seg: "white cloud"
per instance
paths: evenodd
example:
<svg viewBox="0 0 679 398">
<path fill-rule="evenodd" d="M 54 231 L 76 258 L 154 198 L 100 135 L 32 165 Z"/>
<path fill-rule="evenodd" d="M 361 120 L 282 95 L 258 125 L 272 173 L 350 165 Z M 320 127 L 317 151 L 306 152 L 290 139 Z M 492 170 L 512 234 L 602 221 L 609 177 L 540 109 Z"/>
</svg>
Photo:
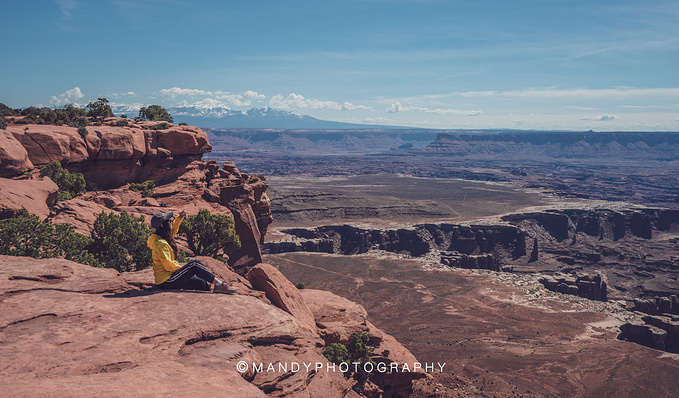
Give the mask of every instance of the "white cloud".
<svg viewBox="0 0 679 398">
<path fill-rule="evenodd" d="M 333 101 L 324 101 L 316 99 L 307 99 L 301 95 L 293 93 L 285 97 L 279 94 L 273 96 L 268 104 L 273 108 L 294 109 L 328 110 L 338 110 L 342 111 L 347 110 L 356 110 L 360 109 L 367 110 L 371 110 L 372 108 L 361 105 L 355 105 L 346 101 L 343 105 Z"/>
<path fill-rule="evenodd" d="M 165 97 L 168 97 L 174 100 L 177 96 L 181 96 L 185 95 L 189 96 L 204 95 L 211 95 L 212 93 L 208 91 L 197 89 L 184 89 L 177 87 L 173 87 L 169 89 L 163 89 L 158 92 L 158 95 Z"/>
<path fill-rule="evenodd" d="M 259 101 L 263 100 L 267 97 L 266 96 L 262 94 L 258 94 L 258 93 L 251 90 L 249 90 L 244 93 L 243 93 L 242 97 L 246 99 Z"/>
<path fill-rule="evenodd" d="M 561 89 L 549 87 L 541 89 L 531 89 L 507 91 L 482 91 L 454 92 L 444 96 L 458 96 L 468 98 L 511 98 L 534 99 L 555 98 L 560 99 L 567 98 L 571 99 L 575 98 L 580 99 L 632 99 L 640 97 L 648 97 L 655 98 L 662 97 L 679 98 L 679 88 L 646 88 L 620 87 L 601 89 Z"/>
<path fill-rule="evenodd" d="M 399 101 L 395 101 L 394 103 L 385 110 L 389 113 L 394 113 L 412 111 L 417 111 L 434 114 L 447 115 L 472 116 L 477 116 L 482 114 L 482 112 L 477 110 L 467 110 L 467 111 L 452 109 L 444 109 L 438 108 L 432 109 L 424 107 L 416 106 L 403 106 Z"/>
<path fill-rule="evenodd" d="M 611 121 L 617 119 L 616 115 L 612 115 L 604 114 L 605 115 L 592 116 L 583 118 L 582 120 L 599 121 Z"/>
<path fill-rule="evenodd" d="M 66 91 L 58 96 L 52 96 L 50 99 L 50 104 L 53 106 L 60 106 L 68 104 L 72 104 L 84 97 L 79 87 L 74 87 L 74 88 Z"/>
<path fill-rule="evenodd" d="M 250 106 L 253 101 L 263 101 L 267 97 L 252 90 L 248 90 L 242 94 L 235 94 L 225 91 L 209 91 L 198 89 L 190 89 L 175 87 L 168 89 L 163 89 L 158 92 L 158 95 L 175 101 L 179 97 L 188 97 L 193 100 L 196 97 L 207 97 L 205 100 L 209 98 L 208 96 L 214 97 L 213 100 L 221 100 L 225 101 L 224 107 L 233 106 Z"/>
<path fill-rule="evenodd" d="M 77 0 L 55 0 L 61 12 L 61 15 L 57 24 L 59 28 L 65 31 L 73 31 L 74 29 L 72 25 L 73 20 L 73 16 L 72 12 L 78 9 Z"/>
<path fill-rule="evenodd" d="M 137 96 L 137 94 L 131 91 L 124 93 L 114 93 L 110 95 L 115 98 L 125 96 Z"/>
</svg>

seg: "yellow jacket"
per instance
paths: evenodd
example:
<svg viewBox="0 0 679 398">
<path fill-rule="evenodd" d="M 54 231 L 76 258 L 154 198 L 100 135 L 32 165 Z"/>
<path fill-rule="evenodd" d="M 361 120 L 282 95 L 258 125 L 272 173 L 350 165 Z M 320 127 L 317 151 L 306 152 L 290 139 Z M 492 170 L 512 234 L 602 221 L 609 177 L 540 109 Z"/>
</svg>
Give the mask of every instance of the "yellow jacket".
<svg viewBox="0 0 679 398">
<path fill-rule="evenodd" d="M 171 277 L 173 273 L 181 268 L 181 267 L 175 258 L 174 252 L 168 242 L 157 234 L 153 234 L 148 238 L 147 245 L 152 251 L 152 255 L 153 265 L 155 284 L 161 284 Z M 182 220 L 180 217 L 176 217 L 172 225 L 171 234 L 174 237 L 177 233 Z"/>
</svg>

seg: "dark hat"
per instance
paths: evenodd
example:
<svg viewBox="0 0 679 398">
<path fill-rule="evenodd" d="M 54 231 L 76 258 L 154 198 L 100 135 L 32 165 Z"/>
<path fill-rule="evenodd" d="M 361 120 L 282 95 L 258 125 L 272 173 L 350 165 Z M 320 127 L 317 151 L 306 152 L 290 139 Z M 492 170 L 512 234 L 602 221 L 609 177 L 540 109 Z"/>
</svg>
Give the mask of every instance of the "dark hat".
<svg viewBox="0 0 679 398">
<path fill-rule="evenodd" d="M 170 212 L 166 213 L 156 213 L 152 218 L 150 224 L 151 222 L 151 227 L 155 229 L 159 228 L 165 221 L 169 220 L 174 216 L 173 212 Z"/>
</svg>

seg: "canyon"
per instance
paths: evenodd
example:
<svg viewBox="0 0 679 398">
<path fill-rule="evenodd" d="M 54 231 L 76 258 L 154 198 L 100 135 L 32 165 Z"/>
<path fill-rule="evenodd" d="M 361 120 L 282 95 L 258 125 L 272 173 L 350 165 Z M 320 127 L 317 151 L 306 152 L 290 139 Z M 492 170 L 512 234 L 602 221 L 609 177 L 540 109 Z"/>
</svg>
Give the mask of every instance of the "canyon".
<svg viewBox="0 0 679 398">
<path fill-rule="evenodd" d="M 19 375 L 15 395 L 25 395 L 34 379 L 44 386 L 76 379 L 86 392 L 129 375 L 156 374 L 160 362 L 176 363 L 193 387 L 201 371 L 216 385 L 234 385 L 250 396 L 440 396 L 673 396 L 679 389 L 679 299 L 678 265 L 679 211 L 676 206 L 677 146 L 674 134 L 511 132 L 349 131 L 220 131 L 173 125 L 155 131 L 153 123 L 110 118 L 84 132 L 69 127 L 11 124 L 0 135 L 2 168 L 0 218 L 12 217 L 22 207 L 53 223 L 65 223 L 86 234 L 100 211 L 125 211 L 148 218 L 156 212 L 208 209 L 234 218 L 243 247 L 224 264 L 205 258 L 211 269 L 238 287 L 240 293 L 215 306 L 212 296 L 173 292 L 189 308 L 206 307 L 211 315 L 226 307 L 227 322 L 208 316 L 190 324 L 176 318 L 154 319 L 160 334 L 151 334 L 141 323 L 147 313 L 132 318 L 129 308 L 163 307 L 167 294 L 153 291 L 149 271 L 119 274 L 102 272 L 64 260 L 37 260 L 0 257 L 7 286 L 0 305 L 22 311 L 27 317 L 2 319 L 6 356 L 13 359 L 5 374 Z M 324 361 L 319 349 L 334 342 L 346 342 L 352 331 L 368 332 L 378 360 L 445 364 L 443 370 L 357 380 L 326 372 L 239 373 L 234 367 L 241 358 L 283 362 Z M 123 334 L 105 321 L 99 331 L 134 348 L 110 362 L 61 341 L 67 327 L 90 325 L 96 319 L 87 303 L 99 306 L 127 326 Z M 38 177 L 38 166 L 56 160 L 85 175 L 91 191 L 50 207 L 57 185 Z M 37 354 L 14 341 L 20 330 L 36 341 L 45 340 L 57 357 L 70 358 L 74 366 L 33 365 Z M 129 183 L 154 179 L 158 185 L 150 197 L 129 189 Z M 171 374 L 160 372 L 146 388 L 159 389 Z M 89 337 L 93 352 L 106 353 L 106 344 Z M 69 308 L 50 307 L 50 302 L 73 300 Z M 29 305 L 26 299 L 62 293 Z M 80 286 L 90 283 L 96 286 L 84 292 Z M 140 387 L 131 381 L 125 391 Z"/>
</svg>

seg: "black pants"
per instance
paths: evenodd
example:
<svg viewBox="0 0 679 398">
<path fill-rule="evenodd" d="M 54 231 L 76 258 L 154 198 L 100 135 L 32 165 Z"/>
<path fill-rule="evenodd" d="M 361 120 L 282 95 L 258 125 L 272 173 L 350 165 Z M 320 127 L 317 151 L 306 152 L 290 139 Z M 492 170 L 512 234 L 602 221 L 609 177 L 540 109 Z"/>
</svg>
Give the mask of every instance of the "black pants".
<svg viewBox="0 0 679 398">
<path fill-rule="evenodd" d="M 210 284 L 214 281 L 215 275 L 210 272 L 199 260 L 192 260 L 173 273 L 169 279 L 156 286 L 160 289 L 166 289 L 175 290 L 179 289 L 186 290 L 195 290 L 210 291 Z"/>
</svg>

